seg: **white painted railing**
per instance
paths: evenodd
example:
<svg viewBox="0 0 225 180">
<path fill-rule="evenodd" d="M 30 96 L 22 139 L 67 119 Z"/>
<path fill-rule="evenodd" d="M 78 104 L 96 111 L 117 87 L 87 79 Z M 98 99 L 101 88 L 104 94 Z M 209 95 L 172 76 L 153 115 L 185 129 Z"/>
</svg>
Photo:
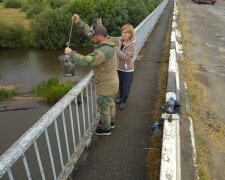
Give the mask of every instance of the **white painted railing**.
<svg viewBox="0 0 225 180">
<path fill-rule="evenodd" d="M 157 22 L 162 12 L 167 5 L 169 1 L 170 0 L 164 0 L 148 17 L 144 20 L 135 28 L 136 44 L 136 48 L 134 58 L 138 57 L 137 56 L 140 52 L 145 43 Z"/>
<path fill-rule="evenodd" d="M 4 173 L 8 174 L 9 179 L 13 179 L 19 175 L 22 176 L 18 179 L 55 179 L 60 178 L 64 179 L 68 174 L 72 172 L 73 166 L 76 162 L 90 140 L 89 140 L 92 135 L 97 124 L 97 118 L 95 85 L 92 81 L 93 72 L 91 72 L 85 77 L 56 104 L 35 124 L 17 141 L 0 157 L 0 177 L 3 177 Z M 21 164 L 16 165 L 16 161 L 18 161 L 22 159 L 22 165 L 24 169 L 26 176 L 24 176 L 19 172 L 14 174 L 11 167 L 15 164 L 17 171 L 21 168 Z M 35 175 L 32 176 L 31 171 L 31 167 L 33 173 L 35 170 Z M 26 160 L 29 156 L 29 162 Z M 33 165 L 35 160 L 36 166 Z M 52 170 L 49 170 L 50 166 Z"/>
<path fill-rule="evenodd" d="M 88 75 L 83 78 L 74 88 L 55 105 L 35 124 L 19 139 L 0 157 L 0 178 L 4 178 L 12 180 L 16 177 L 19 179 L 66 179 L 71 173 L 74 167 L 85 147 L 90 143 L 90 139 L 98 123 L 96 105 L 96 95 L 94 82 L 92 82 L 93 72 L 91 71 Z M 162 13 L 169 0 L 165 0 L 135 29 L 137 44 L 135 54 L 135 58 L 137 56 Z"/>
</svg>

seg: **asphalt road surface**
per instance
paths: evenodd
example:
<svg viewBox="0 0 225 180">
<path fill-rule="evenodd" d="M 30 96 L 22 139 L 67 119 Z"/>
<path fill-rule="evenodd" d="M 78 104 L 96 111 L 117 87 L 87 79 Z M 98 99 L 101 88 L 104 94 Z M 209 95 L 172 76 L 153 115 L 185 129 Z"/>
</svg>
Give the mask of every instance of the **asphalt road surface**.
<svg viewBox="0 0 225 180">
<path fill-rule="evenodd" d="M 216 119 L 225 124 L 225 117 L 224 113 L 225 107 L 225 44 L 225 0 L 218 0 L 215 5 L 205 4 L 197 4 L 190 0 L 181 0 L 181 4 L 183 12 L 183 17 L 184 27 L 187 31 L 187 38 L 189 42 L 189 48 L 188 55 L 193 62 L 199 65 L 198 80 L 209 88 L 210 94 L 210 101 L 216 108 Z M 224 152 L 211 152 L 210 167 L 211 174 L 213 179 L 219 180 L 224 179 L 225 175 L 225 156 Z"/>
</svg>

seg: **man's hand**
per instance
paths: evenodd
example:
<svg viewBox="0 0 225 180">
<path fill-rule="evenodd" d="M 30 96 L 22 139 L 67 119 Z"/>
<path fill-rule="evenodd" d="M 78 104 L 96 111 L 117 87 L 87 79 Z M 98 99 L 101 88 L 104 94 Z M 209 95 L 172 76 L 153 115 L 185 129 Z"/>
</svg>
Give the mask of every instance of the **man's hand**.
<svg viewBox="0 0 225 180">
<path fill-rule="evenodd" d="M 71 54 L 69 53 L 72 52 L 72 49 L 68 47 L 66 47 L 64 51 L 65 54 L 67 55 Z"/>
<path fill-rule="evenodd" d="M 74 24 L 75 24 L 79 23 L 80 19 L 79 15 L 78 14 L 74 14 L 72 17 L 72 20 Z"/>
</svg>

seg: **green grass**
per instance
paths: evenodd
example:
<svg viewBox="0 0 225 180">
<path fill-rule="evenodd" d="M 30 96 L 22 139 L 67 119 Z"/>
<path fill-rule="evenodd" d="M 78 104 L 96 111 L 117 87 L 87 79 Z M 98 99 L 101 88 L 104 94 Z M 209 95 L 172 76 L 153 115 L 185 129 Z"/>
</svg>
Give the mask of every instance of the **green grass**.
<svg viewBox="0 0 225 180">
<path fill-rule="evenodd" d="M 34 87 L 33 88 L 33 92 L 36 96 L 40 96 L 43 97 L 45 102 L 49 104 L 53 104 L 57 102 L 59 100 L 66 94 L 69 92 L 74 85 L 71 81 L 67 81 L 67 83 L 60 83 L 58 78 L 56 77 L 52 77 L 47 80 L 42 82 Z"/>
<path fill-rule="evenodd" d="M 0 88 L 0 101 L 6 100 L 7 99 L 15 95 L 16 95 L 16 93 L 14 89 L 6 88 Z"/>
<path fill-rule="evenodd" d="M 9 23 L 12 24 L 17 23 L 15 24 L 20 24 L 24 27 L 29 30 L 30 28 L 30 21 L 26 18 L 26 14 L 18 9 L 8 8 L 4 8 L 3 3 L 0 3 L 0 21 L 4 21 Z"/>
</svg>

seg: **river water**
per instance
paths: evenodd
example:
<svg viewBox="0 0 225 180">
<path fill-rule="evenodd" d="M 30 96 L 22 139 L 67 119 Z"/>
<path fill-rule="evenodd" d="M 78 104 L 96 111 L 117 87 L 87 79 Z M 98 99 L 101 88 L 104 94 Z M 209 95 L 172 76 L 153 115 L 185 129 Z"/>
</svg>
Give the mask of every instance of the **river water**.
<svg viewBox="0 0 225 180">
<path fill-rule="evenodd" d="M 57 76 L 62 81 L 72 80 L 75 84 L 91 70 L 91 67 L 87 66 L 82 68 L 78 66 L 75 67 L 75 76 L 71 77 L 65 77 L 63 74 L 63 69 L 60 64 L 58 57 L 64 53 L 64 50 L 49 50 L 27 49 L 5 49 L 0 51 L 0 86 L 12 86 L 16 87 L 19 92 L 22 93 L 31 91 L 32 87 L 38 83 L 48 79 L 49 77 L 53 76 Z M 14 101 L 0 103 L 0 155 L 6 150 L 21 136 L 41 117 L 48 111 L 51 107 L 43 103 L 37 102 L 31 99 L 32 100 Z M 92 48 L 85 48 L 83 49 L 77 49 L 75 50 L 82 54 L 87 54 L 91 52 Z M 18 110 L 16 109 L 27 107 L 29 108 L 26 110 Z"/>
</svg>

